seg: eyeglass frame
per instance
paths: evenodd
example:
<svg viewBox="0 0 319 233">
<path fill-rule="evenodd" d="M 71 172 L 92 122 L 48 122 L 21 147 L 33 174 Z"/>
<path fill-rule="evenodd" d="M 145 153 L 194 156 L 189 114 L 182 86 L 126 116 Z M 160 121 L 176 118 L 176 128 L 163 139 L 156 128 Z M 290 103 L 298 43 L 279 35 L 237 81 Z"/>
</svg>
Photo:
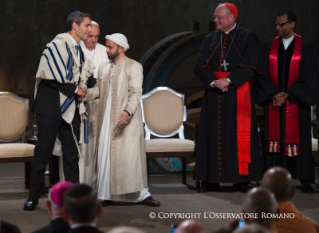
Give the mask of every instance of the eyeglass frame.
<svg viewBox="0 0 319 233">
<path fill-rule="evenodd" d="M 230 13 L 227 14 L 222 16 L 215 16 L 214 14 L 213 19 L 217 18 L 219 20 L 226 16 L 232 14 Z"/>
<path fill-rule="evenodd" d="M 281 28 L 288 23 L 292 23 L 288 21 L 287 22 L 281 23 L 274 23 L 275 27 L 279 26 Z"/>
</svg>

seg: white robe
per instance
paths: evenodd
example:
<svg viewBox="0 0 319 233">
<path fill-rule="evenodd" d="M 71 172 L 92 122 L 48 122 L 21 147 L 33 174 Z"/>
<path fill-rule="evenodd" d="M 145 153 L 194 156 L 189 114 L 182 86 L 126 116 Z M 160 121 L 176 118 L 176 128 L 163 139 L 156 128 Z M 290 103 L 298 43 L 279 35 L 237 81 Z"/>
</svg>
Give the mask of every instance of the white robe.
<svg viewBox="0 0 319 233">
<path fill-rule="evenodd" d="M 94 73 L 94 77 L 97 78 L 97 75 L 98 69 L 100 65 L 101 64 L 109 61 L 106 51 L 106 46 L 97 43 L 95 49 L 91 50 L 86 47 L 83 41 L 80 41 L 80 45 L 86 57 L 92 61 L 95 67 Z"/>
<path fill-rule="evenodd" d="M 99 141 L 97 161 L 97 182 L 96 187 L 98 195 L 98 200 L 108 200 L 128 202 L 140 202 L 152 195 L 149 192 L 147 187 L 138 192 L 126 194 L 118 195 L 111 195 L 110 182 L 110 153 L 111 145 L 110 141 L 111 137 L 110 132 L 110 127 L 112 95 L 112 89 L 110 88 L 108 96 L 105 110 L 103 120 Z M 112 69 L 111 68 L 111 73 L 110 86 L 112 86 L 112 82 L 114 71 L 116 66 L 114 65 Z"/>
<path fill-rule="evenodd" d="M 88 184 L 93 186 L 93 176 L 92 178 L 93 171 L 94 149 L 95 151 L 94 144 L 94 140 L 96 133 L 96 117 L 98 109 L 99 100 L 86 101 L 86 105 L 87 117 L 85 124 L 87 124 L 87 135 L 85 135 L 86 140 L 80 144 L 80 148 L 83 159 L 83 164 L 79 164 L 80 168 L 80 182 Z M 88 49 L 83 41 L 80 41 L 81 48 L 87 58 L 92 61 L 95 67 L 94 72 L 94 78 L 97 78 L 97 74 L 98 68 L 101 64 L 109 61 L 106 51 L 106 47 L 98 43 L 96 45 L 95 49 L 92 50 Z M 82 129 L 81 132 L 85 133 L 84 127 L 86 127 L 83 123 L 81 126 Z"/>
</svg>

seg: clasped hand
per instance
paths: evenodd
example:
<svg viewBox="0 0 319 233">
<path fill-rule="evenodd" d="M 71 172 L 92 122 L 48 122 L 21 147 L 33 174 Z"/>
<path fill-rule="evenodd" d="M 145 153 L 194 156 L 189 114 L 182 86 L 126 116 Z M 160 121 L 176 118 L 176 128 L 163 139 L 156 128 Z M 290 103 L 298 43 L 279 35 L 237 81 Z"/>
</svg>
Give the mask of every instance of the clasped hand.
<svg viewBox="0 0 319 233">
<path fill-rule="evenodd" d="M 214 87 L 216 87 L 223 91 L 224 92 L 228 91 L 229 82 L 228 82 L 227 78 L 220 78 L 222 79 L 215 80 L 214 83 Z"/>
<path fill-rule="evenodd" d="M 76 94 L 79 101 L 83 100 L 85 97 L 87 93 L 87 88 L 79 86 L 76 87 L 78 88 Z"/>
<path fill-rule="evenodd" d="M 272 97 L 273 101 L 273 103 L 275 106 L 279 106 L 279 107 L 283 105 L 286 101 L 288 98 L 288 94 L 283 92 L 279 92 L 279 93 L 275 95 Z"/>
</svg>

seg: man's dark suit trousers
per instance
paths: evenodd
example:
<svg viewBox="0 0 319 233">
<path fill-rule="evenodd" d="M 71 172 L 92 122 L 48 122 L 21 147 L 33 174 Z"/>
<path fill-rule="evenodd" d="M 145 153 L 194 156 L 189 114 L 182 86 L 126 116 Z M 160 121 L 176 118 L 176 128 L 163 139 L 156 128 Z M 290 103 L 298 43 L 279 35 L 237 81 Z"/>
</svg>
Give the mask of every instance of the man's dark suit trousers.
<svg viewBox="0 0 319 233">
<path fill-rule="evenodd" d="M 38 199 L 41 195 L 41 190 L 43 186 L 44 182 L 45 169 L 51 158 L 57 135 L 61 143 L 62 147 L 63 159 L 63 167 L 64 175 L 66 180 L 74 183 L 78 183 L 79 181 L 78 150 L 72 132 L 71 126 L 63 120 L 59 120 L 53 119 L 49 117 L 38 114 L 36 114 L 36 118 L 38 131 L 38 142 L 35 148 L 33 162 L 31 170 L 30 191 L 30 197 Z M 77 107 L 76 109 L 74 118 L 72 122 L 74 133 L 78 142 L 80 133 L 80 120 L 79 111 Z"/>
</svg>

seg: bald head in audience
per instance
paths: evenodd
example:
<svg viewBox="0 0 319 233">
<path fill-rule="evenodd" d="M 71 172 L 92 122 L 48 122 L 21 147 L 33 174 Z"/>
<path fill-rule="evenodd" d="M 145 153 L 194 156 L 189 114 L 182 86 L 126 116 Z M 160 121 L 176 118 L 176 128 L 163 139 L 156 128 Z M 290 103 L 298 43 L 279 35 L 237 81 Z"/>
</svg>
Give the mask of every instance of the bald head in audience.
<svg viewBox="0 0 319 233">
<path fill-rule="evenodd" d="M 137 228 L 122 226 L 114 228 L 113 229 L 107 232 L 108 233 L 145 233 L 145 232 Z"/>
<path fill-rule="evenodd" d="M 250 190 L 247 194 L 243 202 L 242 207 L 242 211 L 243 213 L 254 214 L 258 214 L 256 218 L 249 217 L 244 219 L 247 224 L 254 223 L 260 224 L 272 232 L 275 231 L 275 218 L 269 217 L 271 218 L 262 218 L 263 214 L 277 214 L 278 212 L 278 207 L 276 199 L 273 193 L 266 189 L 261 187 L 257 187 Z"/>
<path fill-rule="evenodd" d="M 270 233 L 270 231 L 264 227 L 258 224 L 254 223 L 252 224 L 248 224 L 241 228 L 237 228 L 233 233 Z"/>
<path fill-rule="evenodd" d="M 186 220 L 184 221 L 178 225 L 178 229 L 177 227 L 176 233 L 205 233 L 205 231 L 203 227 L 197 222 L 194 220 Z"/>
<path fill-rule="evenodd" d="M 261 182 L 261 187 L 263 187 L 271 191 L 275 195 L 277 202 L 284 202 L 288 201 L 293 197 L 295 188 L 294 187 L 292 181 L 292 177 L 290 173 L 284 168 L 280 167 L 273 167 L 266 171 L 263 177 L 262 184 Z"/>
</svg>

